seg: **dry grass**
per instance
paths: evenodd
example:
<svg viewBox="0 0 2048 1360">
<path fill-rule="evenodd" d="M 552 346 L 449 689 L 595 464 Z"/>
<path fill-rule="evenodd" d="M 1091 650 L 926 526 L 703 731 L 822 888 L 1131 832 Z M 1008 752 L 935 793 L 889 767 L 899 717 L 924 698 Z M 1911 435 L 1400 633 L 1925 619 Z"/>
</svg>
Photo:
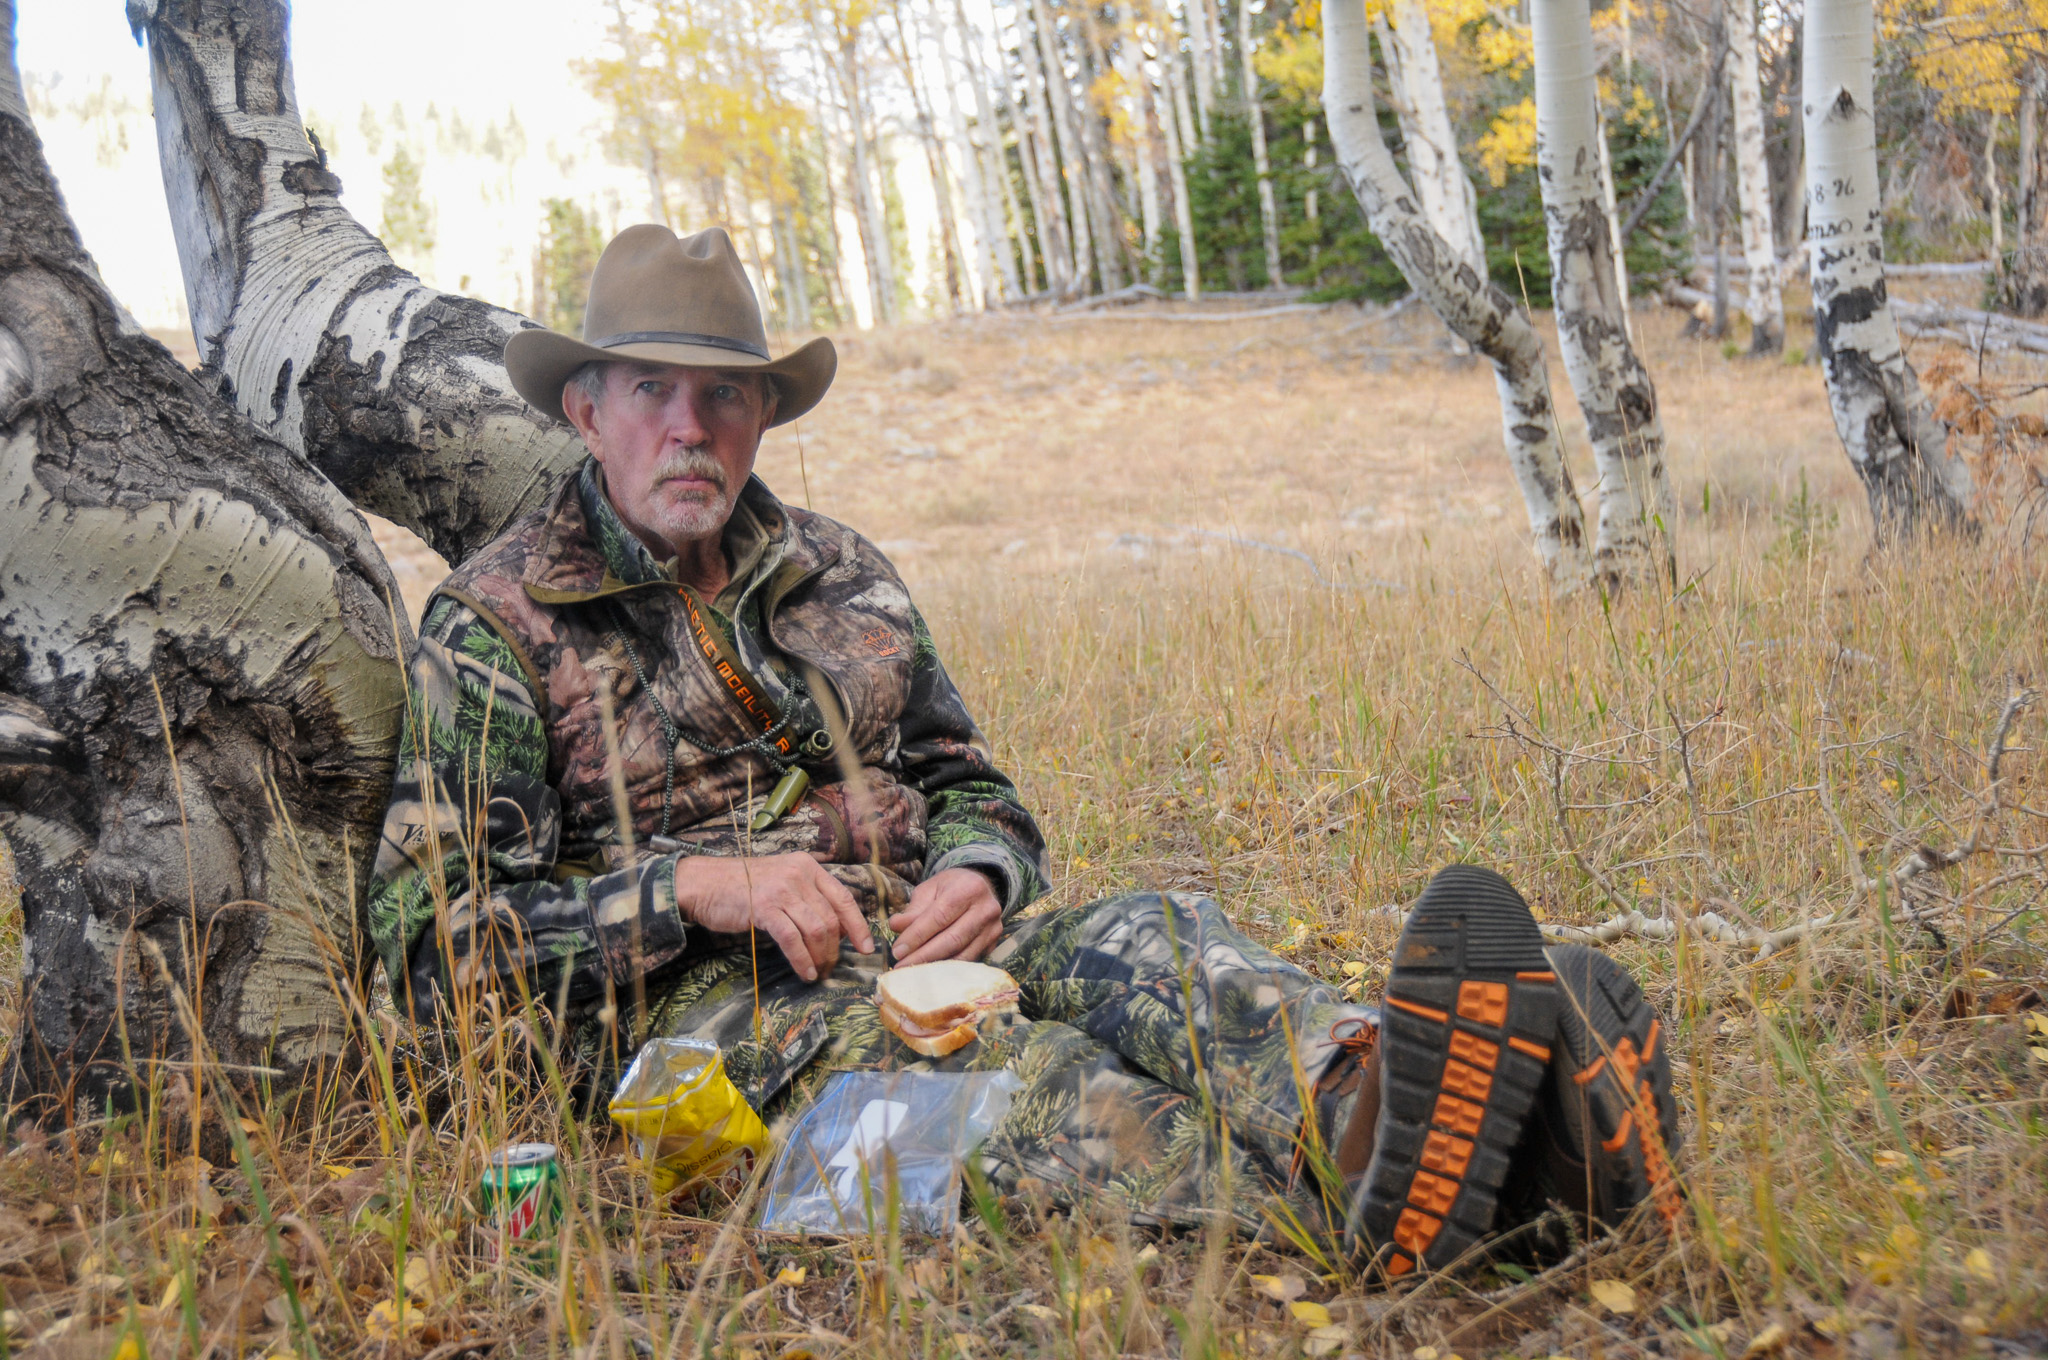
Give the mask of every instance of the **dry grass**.
<svg viewBox="0 0 2048 1360">
<path fill-rule="evenodd" d="M 858 339 L 827 407 L 763 452 L 770 484 L 882 540 L 908 575 L 959 680 L 1050 835 L 1061 903 L 1144 884 L 1216 891 L 1248 929 L 1354 992 L 1375 993 L 1402 903 L 1447 859 L 1497 864 L 1553 923 L 1597 923 L 1627 909 L 1678 922 L 1709 909 L 1747 927 L 1830 922 L 1769 955 L 1694 938 L 1613 945 L 1673 1021 L 1691 1212 L 1674 1242 L 1638 1227 L 1533 1282 L 1489 1272 L 1371 1295 L 1295 1253 L 1201 1237 L 1150 1244 L 1116 1224 L 1014 1214 L 948 1241 L 797 1242 L 652 1209 L 610 1143 L 512 1079 L 481 1039 L 458 1108 L 430 1127 L 406 1111 L 407 1076 L 309 1134 L 253 1119 L 248 1167 L 194 1168 L 155 1125 L 121 1120 L 0 1159 L 0 1270 L 12 1346 L 55 1356 L 247 1354 L 684 1356 L 1294 1355 L 1310 1343 L 1300 1322 L 1254 1291 L 1253 1274 L 1301 1278 L 1359 1354 L 1741 1355 L 1753 1343 L 1815 1354 L 1966 1353 L 2007 1337 L 2038 1349 L 2048 1317 L 2048 1043 L 2033 987 L 2047 989 L 2041 708 L 2018 713 L 1993 797 L 1983 756 L 2008 698 L 2042 673 L 2048 575 L 2002 544 L 1866 561 L 1867 523 L 1811 367 L 1726 362 L 1657 315 L 1641 319 L 1667 410 L 1683 592 L 1552 601 L 1526 560 L 1488 372 L 1447 355 L 1422 320 L 1381 326 L 1341 313 L 1228 327 L 989 320 Z M 485 1150 L 512 1136 L 563 1141 L 573 1206 L 553 1260 L 498 1267 L 477 1251 L 468 1203 Z M 1918 852 L 1965 844 L 1983 851 L 1900 883 L 1886 873 Z M 1634 1286 L 1635 1312 L 1611 1313 L 1588 1289 L 1615 1279 Z M 411 1273 L 415 1305 L 393 1329 L 394 1281 Z M 431 586 L 433 565 L 412 561 L 409 589 Z"/>
</svg>

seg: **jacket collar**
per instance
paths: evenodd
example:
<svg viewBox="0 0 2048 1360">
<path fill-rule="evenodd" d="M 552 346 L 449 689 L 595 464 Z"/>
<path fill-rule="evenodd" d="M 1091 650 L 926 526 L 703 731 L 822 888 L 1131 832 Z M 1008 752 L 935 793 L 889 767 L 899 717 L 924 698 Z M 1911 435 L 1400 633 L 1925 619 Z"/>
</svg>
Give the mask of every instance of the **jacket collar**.
<svg viewBox="0 0 2048 1360">
<path fill-rule="evenodd" d="M 537 549 L 528 559 L 522 581 L 529 596 L 541 604 L 579 603 L 654 587 L 675 589 L 675 561 L 657 562 L 645 545 L 622 524 L 604 489 L 601 466 L 587 457 L 576 474 L 565 479 L 552 501 Z M 726 528 L 725 546 L 733 565 L 732 579 L 718 602 L 737 601 L 762 581 L 790 569 L 805 577 L 837 558 L 837 545 L 816 537 L 800 517 L 791 514 L 757 476 L 748 477 Z"/>
</svg>

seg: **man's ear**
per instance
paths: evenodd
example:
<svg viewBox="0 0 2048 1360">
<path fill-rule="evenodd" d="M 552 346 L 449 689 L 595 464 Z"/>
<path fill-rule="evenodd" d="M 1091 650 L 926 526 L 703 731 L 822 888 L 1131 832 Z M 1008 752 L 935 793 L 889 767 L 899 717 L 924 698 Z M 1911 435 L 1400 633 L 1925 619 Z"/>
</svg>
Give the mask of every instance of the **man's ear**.
<svg viewBox="0 0 2048 1360">
<path fill-rule="evenodd" d="M 580 383 L 572 381 L 564 384 L 561 401 L 564 414 L 582 439 L 590 453 L 602 463 L 603 459 L 600 436 L 595 421 L 597 403 Z"/>
</svg>

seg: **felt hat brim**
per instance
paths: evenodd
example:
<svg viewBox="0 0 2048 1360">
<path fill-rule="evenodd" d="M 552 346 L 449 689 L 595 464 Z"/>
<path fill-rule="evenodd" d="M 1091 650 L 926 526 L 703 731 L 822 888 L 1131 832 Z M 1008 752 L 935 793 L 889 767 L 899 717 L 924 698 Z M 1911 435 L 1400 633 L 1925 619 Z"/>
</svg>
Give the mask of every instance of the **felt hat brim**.
<svg viewBox="0 0 2048 1360">
<path fill-rule="evenodd" d="M 538 327 L 520 330 L 508 339 L 503 360 L 514 388 L 526 401 L 545 414 L 563 420 L 562 391 L 571 375 L 585 363 L 624 361 L 769 374 L 777 386 L 778 400 L 773 426 L 802 417 L 822 399 L 836 375 L 837 352 L 830 338 L 816 337 L 780 359 L 764 360 L 750 353 L 719 346 L 668 342 L 637 342 L 602 348 L 551 330 Z"/>
</svg>

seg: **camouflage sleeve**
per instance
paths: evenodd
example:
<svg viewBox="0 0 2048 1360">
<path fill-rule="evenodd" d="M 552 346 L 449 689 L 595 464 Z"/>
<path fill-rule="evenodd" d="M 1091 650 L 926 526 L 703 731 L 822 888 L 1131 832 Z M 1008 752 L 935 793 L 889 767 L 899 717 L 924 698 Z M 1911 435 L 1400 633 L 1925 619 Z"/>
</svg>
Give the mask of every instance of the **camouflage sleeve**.
<svg viewBox="0 0 2048 1360">
<path fill-rule="evenodd" d="M 1044 840 L 1031 815 L 1022 805 L 1012 781 L 995 766 L 988 742 L 973 721 L 939 657 L 923 616 L 914 613 L 915 640 L 910 693 L 900 723 L 902 760 L 907 784 L 926 798 L 928 844 L 925 877 L 959 866 L 980 870 L 996 881 L 1007 921 L 1048 888 Z"/>
<path fill-rule="evenodd" d="M 685 931 L 673 897 L 674 856 L 657 857 L 602 876 L 553 881 L 562 819 L 559 797 L 547 778 L 548 744 L 534 695 L 510 646 L 473 611 L 443 596 L 430 604 L 411 669 L 402 754 L 373 869 L 368 905 L 369 929 L 393 989 L 422 1019 L 432 1014 L 449 984 L 517 990 L 552 999 L 565 987 L 572 1002 L 600 996 L 607 980 L 620 984 L 682 952 Z"/>
</svg>

